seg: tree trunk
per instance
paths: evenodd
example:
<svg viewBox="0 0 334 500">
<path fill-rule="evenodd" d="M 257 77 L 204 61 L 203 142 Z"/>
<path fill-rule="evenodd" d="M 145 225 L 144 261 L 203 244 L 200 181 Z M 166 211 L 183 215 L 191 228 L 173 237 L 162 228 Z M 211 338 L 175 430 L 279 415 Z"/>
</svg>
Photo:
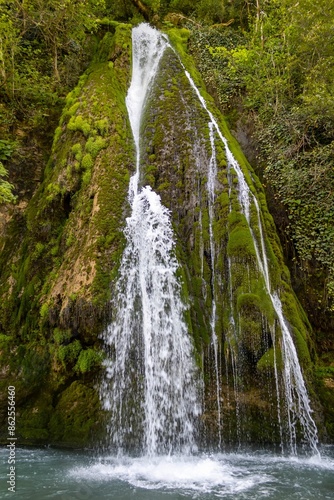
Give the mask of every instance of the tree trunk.
<svg viewBox="0 0 334 500">
<path fill-rule="evenodd" d="M 54 69 L 54 75 L 55 79 L 59 84 L 60 80 L 60 77 L 58 69 L 58 55 L 57 46 L 55 42 L 54 44 L 53 51 L 54 55 L 54 59 L 53 63 Z"/>
<path fill-rule="evenodd" d="M 139 11 L 147 21 L 149 21 L 150 15 L 150 9 L 140 0 L 131 0 L 134 5 Z"/>
</svg>

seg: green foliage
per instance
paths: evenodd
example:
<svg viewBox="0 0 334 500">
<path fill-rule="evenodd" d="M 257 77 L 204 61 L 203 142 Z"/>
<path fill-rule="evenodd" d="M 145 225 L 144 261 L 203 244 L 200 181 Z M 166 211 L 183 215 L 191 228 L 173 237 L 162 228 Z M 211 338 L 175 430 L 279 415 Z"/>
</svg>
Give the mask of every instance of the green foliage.
<svg viewBox="0 0 334 500">
<path fill-rule="evenodd" d="M 81 344 L 79 340 L 75 340 L 69 344 L 60 346 L 57 351 L 57 356 L 58 360 L 62 363 L 63 367 L 67 369 L 74 365 L 78 358 L 79 354 L 82 349 Z"/>
<path fill-rule="evenodd" d="M 7 140 L 0 140 L 0 161 L 3 160 L 7 160 L 11 157 L 17 146 L 16 142 L 11 141 Z"/>
<path fill-rule="evenodd" d="M 334 186 L 333 166 L 334 122 L 334 60 L 330 42 L 334 16 L 334 7 L 324 0 L 316 4 L 308 0 L 295 6 L 291 1 L 265 0 L 249 10 L 248 30 L 242 34 L 232 28 L 204 30 L 194 30 L 190 39 L 190 46 L 208 87 L 214 89 L 218 100 L 224 110 L 229 112 L 235 105 L 237 99 L 243 103 L 243 121 L 249 124 L 258 153 L 257 160 L 274 195 L 273 205 L 279 202 L 285 207 L 288 219 L 284 229 L 293 242 L 300 265 L 307 273 L 313 262 L 326 269 L 325 298 L 329 307 L 334 303 L 334 221 L 334 203 L 332 194 Z"/>
<path fill-rule="evenodd" d="M 190 40 L 189 39 L 190 50 L 203 77 L 207 88 L 214 92 L 222 109 L 228 111 L 233 102 L 232 100 L 242 92 L 243 84 L 239 69 L 235 69 L 232 64 L 231 55 L 234 51 L 242 50 L 245 43 L 245 35 L 242 33 L 231 28 L 217 29 L 198 29 L 192 28 Z"/>
<path fill-rule="evenodd" d="M 136 14 L 136 10 L 131 0 L 106 0 L 106 6 L 107 12 L 109 16 L 106 20 L 110 21 L 110 17 L 116 19 L 124 21 L 132 18 Z"/>
<path fill-rule="evenodd" d="M 7 140 L 0 140 L 0 205 L 4 203 L 14 203 L 16 200 L 16 196 L 13 194 L 14 186 L 5 179 L 8 175 L 8 172 L 1 160 L 5 161 L 6 160 L 10 159 L 17 146 L 16 142 L 11 141 Z M 1 59 L 1 52 L 0 57 Z"/>
<path fill-rule="evenodd" d="M 0 334 L 0 346 L 4 344 L 5 344 L 9 343 L 11 339 L 10 336 L 4 334 Z"/>
<path fill-rule="evenodd" d="M 8 173 L 0 160 L 0 205 L 4 203 L 13 203 L 16 201 L 16 197 L 13 193 L 14 186 L 4 179 L 4 178 L 8 176 Z"/>
<path fill-rule="evenodd" d="M 4 104 L 1 110 L 5 118 L 4 122 L 9 124 L 23 119 L 35 127 L 43 125 L 47 128 L 52 114 L 51 110 L 56 109 L 66 93 L 75 83 L 92 54 L 91 49 L 94 43 L 92 34 L 99 28 L 98 19 L 105 11 L 104 0 L 94 2 L 90 0 L 86 2 L 79 2 L 51 0 L 44 2 L 40 0 L 29 0 L 22 3 L 11 0 L 8 2 L 0 1 L 0 31 L 1 35 L 0 52 L 0 99 Z M 70 113 L 76 112 L 71 108 Z"/>
<path fill-rule="evenodd" d="M 196 11 L 200 19 L 202 19 L 210 24 L 215 23 L 220 23 L 224 21 L 225 13 L 225 6 L 223 0 L 200 0 L 197 5 Z"/>
</svg>

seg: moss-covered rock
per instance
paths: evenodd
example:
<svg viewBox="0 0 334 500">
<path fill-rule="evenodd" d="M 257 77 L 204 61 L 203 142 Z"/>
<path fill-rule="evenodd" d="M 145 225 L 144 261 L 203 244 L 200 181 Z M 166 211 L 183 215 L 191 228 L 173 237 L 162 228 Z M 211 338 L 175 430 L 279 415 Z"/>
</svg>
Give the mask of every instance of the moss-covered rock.
<svg viewBox="0 0 334 500">
<path fill-rule="evenodd" d="M 109 314 L 110 287 L 123 246 L 122 228 L 124 221 L 129 174 L 133 169 L 133 144 L 125 104 L 125 98 L 130 78 L 131 40 L 131 27 L 127 25 L 116 25 L 113 36 L 106 35 L 94 61 L 67 97 L 59 125 L 55 132 L 52 153 L 45 170 L 44 180 L 28 205 L 23 219 L 12 221 L 7 237 L 2 243 L 3 250 L 0 261 L 1 331 L 7 333 L 6 349 L 1 350 L 1 365 L 10 367 L 14 377 L 22 422 L 20 434 L 24 442 L 52 442 L 84 445 L 93 424 L 84 423 L 85 416 L 77 423 L 79 409 L 91 401 L 95 401 L 92 411 L 97 412 L 98 399 L 95 389 L 89 386 L 96 377 L 101 367 L 101 345 L 98 337 Z M 77 379 L 80 390 L 76 396 L 74 388 L 63 391 L 73 379 Z M 73 404 L 73 416 L 60 414 Z M 47 396 L 48 405 L 44 405 L 42 394 Z M 53 417 L 51 431 L 48 425 L 52 413 Z M 61 418 L 68 419 L 56 428 Z M 55 399 L 59 401 L 54 410 Z M 85 385 L 79 382 L 84 377 Z M 62 409 L 58 415 L 58 404 Z"/>
<path fill-rule="evenodd" d="M 61 443 L 65 446 L 75 447 L 83 447 L 89 444 L 95 444 L 101 435 L 101 413 L 99 397 L 94 389 L 76 380 L 66 389 L 62 392 L 59 400 L 55 406 L 51 417 L 48 423 L 48 430 L 49 434 L 48 438 L 51 443 Z"/>
<path fill-rule="evenodd" d="M 220 398 L 228 398 L 232 387 L 240 394 L 236 398 L 234 418 L 239 419 L 242 405 L 245 416 L 241 433 L 247 432 L 243 425 L 253 427 L 252 435 L 264 440 L 256 411 L 250 411 L 237 401 L 239 397 L 245 401 L 252 394 L 252 408 L 262 408 L 261 420 L 266 419 L 268 432 L 265 439 L 270 441 L 269 430 L 275 420 L 272 440 L 280 440 L 277 383 L 280 388 L 280 394 L 284 394 L 283 363 L 279 346 L 281 333 L 271 293 L 276 292 L 281 296 L 285 318 L 290 327 L 304 372 L 310 383 L 312 369 L 310 327 L 292 292 L 280 245 L 261 185 L 227 128 L 226 124 L 208 95 L 190 57 L 186 54 L 187 30 L 172 30 L 168 33 L 178 55 L 168 48 L 161 61 L 159 71 L 147 103 L 141 129 L 142 185 L 149 184 L 160 193 L 162 201 L 171 211 L 177 244 L 177 254 L 182 270 L 186 300 L 191 304 L 187 319 L 203 364 L 206 384 L 205 395 L 207 412 L 203 419 L 211 422 L 209 431 L 217 434 L 219 425 L 211 415 L 217 415 L 217 394 L 214 389 L 217 370 L 212 361 L 214 355 L 211 343 L 214 329 L 220 348 L 219 360 L 220 380 L 227 376 L 229 380 Z M 240 199 L 239 175 L 226 160 L 225 147 L 214 132 L 214 152 L 208 124 L 210 117 L 200 102 L 184 71 L 179 56 L 205 99 L 209 110 L 213 112 L 249 187 L 249 220 L 247 220 Z M 208 191 L 209 168 L 215 154 L 216 172 L 213 206 Z M 274 368 L 273 342 L 277 344 Z M 230 440 L 227 428 L 223 433 L 226 440 Z M 213 306 L 215 311 L 214 324 L 212 316 Z M 266 390 L 258 390 L 265 383 Z"/>
</svg>

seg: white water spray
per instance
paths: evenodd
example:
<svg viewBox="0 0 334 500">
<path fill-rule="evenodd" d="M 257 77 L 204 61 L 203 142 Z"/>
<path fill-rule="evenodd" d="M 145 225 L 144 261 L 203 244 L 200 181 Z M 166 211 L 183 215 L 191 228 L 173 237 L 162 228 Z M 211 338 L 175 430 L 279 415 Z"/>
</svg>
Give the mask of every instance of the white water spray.
<svg viewBox="0 0 334 500">
<path fill-rule="evenodd" d="M 189 452 L 195 448 L 193 422 L 200 412 L 197 384 L 197 371 L 195 366 L 192 346 L 183 317 L 185 308 L 181 298 L 181 286 L 176 276 L 178 264 L 174 255 L 174 241 L 169 211 L 161 204 L 160 197 L 148 187 L 140 188 L 140 123 L 147 96 L 156 75 L 161 57 L 167 45 L 165 38 L 157 31 L 146 24 L 133 29 L 133 75 L 126 102 L 136 148 L 136 171 L 130 180 L 129 191 L 129 202 L 131 206 L 131 216 L 127 219 L 125 232 L 126 244 L 121 263 L 114 302 L 115 316 L 104 335 L 105 343 L 110 346 L 110 358 L 106 363 L 106 377 L 100 393 L 105 407 L 111 411 L 110 431 L 113 443 L 119 451 L 129 447 L 136 447 L 148 455 L 176 452 Z"/>
</svg>

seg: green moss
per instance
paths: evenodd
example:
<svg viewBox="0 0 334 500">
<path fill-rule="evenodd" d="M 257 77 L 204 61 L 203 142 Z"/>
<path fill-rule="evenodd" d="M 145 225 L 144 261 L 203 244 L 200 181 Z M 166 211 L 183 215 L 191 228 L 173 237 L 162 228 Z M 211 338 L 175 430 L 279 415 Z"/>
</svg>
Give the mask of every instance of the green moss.
<svg viewBox="0 0 334 500">
<path fill-rule="evenodd" d="M 76 112 L 80 106 L 80 102 L 77 102 L 71 106 L 67 112 L 67 113 L 69 116 L 73 116 Z"/>
<path fill-rule="evenodd" d="M 89 124 L 88 120 L 85 120 L 82 115 L 78 115 L 76 116 L 72 116 L 69 121 L 67 125 L 68 130 L 73 131 L 80 131 L 86 136 L 88 136 L 90 132 L 91 128 L 90 124 Z"/>
<path fill-rule="evenodd" d="M 82 348 L 81 344 L 79 340 L 74 340 L 73 342 L 67 345 L 62 345 L 58 347 L 57 354 L 57 358 L 62 364 L 65 369 L 69 369 L 75 364 L 79 356 L 79 354 Z"/>
<path fill-rule="evenodd" d="M 86 170 L 88 170 L 92 168 L 94 163 L 93 160 L 93 159 L 90 153 L 86 153 L 83 157 L 81 163 L 82 168 Z"/>
<path fill-rule="evenodd" d="M 72 335 L 70 329 L 63 330 L 59 328 L 55 328 L 53 332 L 53 339 L 55 343 L 61 345 L 59 344 L 67 343 L 70 339 Z"/>
<path fill-rule="evenodd" d="M 91 388 L 78 381 L 74 381 L 65 391 L 63 391 L 50 420 L 49 429 L 50 441 L 73 447 L 86 445 L 93 440 L 96 442 L 99 419 L 101 413 L 99 399 L 97 393 Z"/>
<path fill-rule="evenodd" d="M 276 350 L 272 347 L 266 351 L 257 363 L 257 369 L 259 372 L 266 371 L 270 371 L 274 372 L 275 368 L 275 358 L 276 360 L 276 368 L 279 373 L 283 368 L 283 364 L 282 355 L 280 350 L 276 345 Z"/>
<path fill-rule="evenodd" d="M 59 125 L 59 127 L 57 127 L 55 131 L 53 143 L 53 148 L 52 146 L 53 150 L 56 146 L 62 133 L 62 129 Z"/>
<path fill-rule="evenodd" d="M 46 303 L 42 304 L 42 305 L 40 309 L 40 315 L 42 319 L 47 317 L 49 313 L 49 305 Z"/>
<path fill-rule="evenodd" d="M 82 147 L 81 143 L 75 143 L 71 148 L 72 153 L 75 155 L 76 160 L 80 162 L 82 158 Z"/>
<path fill-rule="evenodd" d="M 97 368 L 101 366 L 102 357 L 102 353 L 96 351 L 92 349 L 86 349 L 81 351 L 79 357 L 75 366 L 74 370 L 80 373 L 85 373 Z"/>
<path fill-rule="evenodd" d="M 309 370 L 309 373 L 312 368 L 312 365 L 309 348 L 302 334 L 298 329 L 294 327 L 292 330 L 293 337 L 295 346 L 297 351 L 300 364 L 303 366 L 305 371 Z"/>
<path fill-rule="evenodd" d="M 227 249 L 228 254 L 230 257 L 243 258 L 252 258 L 256 257 L 256 255 L 252 237 L 250 232 L 248 228 L 241 226 L 234 229 L 229 233 L 229 237 Z"/>
<path fill-rule="evenodd" d="M 86 151 L 91 154 L 92 158 L 96 158 L 99 152 L 107 146 L 107 141 L 100 136 L 95 137 L 89 137 L 89 138 L 86 143 L 85 148 Z"/>
<path fill-rule="evenodd" d="M 88 170 L 83 174 L 82 179 L 82 184 L 83 186 L 87 186 L 90 182 L 92 175 L 92 174 L 91 170 Z"/>
<path fill-rule="evenodd" d="M 317 393 L 322 405 L 325 422 L 325 426 L 327 437 L 325 434 L 324 438 L 330 440 L 328 441 L 333 442 L 334 438 L 334 407 L 333 403 L 334 397 L 334 393 L 333 386 L 328 384 L 323 380 L 319 380 L 316 385 L 316 389 Z"/>
<path fill-rule="evenodd" d="M 20 437 L 20 441 L 28 444 L 45 443 L 49 438 L 48 424 L 53 411 L 52 400 L 51 394 L 43 390 L 40 396 L 31 398 L 23 410 L 20 411 L 19 417 L 17 420 L 17 432 Z"/>
<path fill-rule="evenodd" d="M 243 293 L 239 295 L 238 294 L 237 303 L 237 308 L 239 312 L 242 310 L 246 312 L 251 310 L 255 308 L 260 309 L 260 300 L 259 296 L 253 293 Z"/>
<path fill-rule="evenodd" d="M 95 125 L 98 131 L 101 136 L 105 136 L 107 134 L 109 127 L 108 121 L 106 117 L 102 119 L 95 122 Z"/>
</svg>

